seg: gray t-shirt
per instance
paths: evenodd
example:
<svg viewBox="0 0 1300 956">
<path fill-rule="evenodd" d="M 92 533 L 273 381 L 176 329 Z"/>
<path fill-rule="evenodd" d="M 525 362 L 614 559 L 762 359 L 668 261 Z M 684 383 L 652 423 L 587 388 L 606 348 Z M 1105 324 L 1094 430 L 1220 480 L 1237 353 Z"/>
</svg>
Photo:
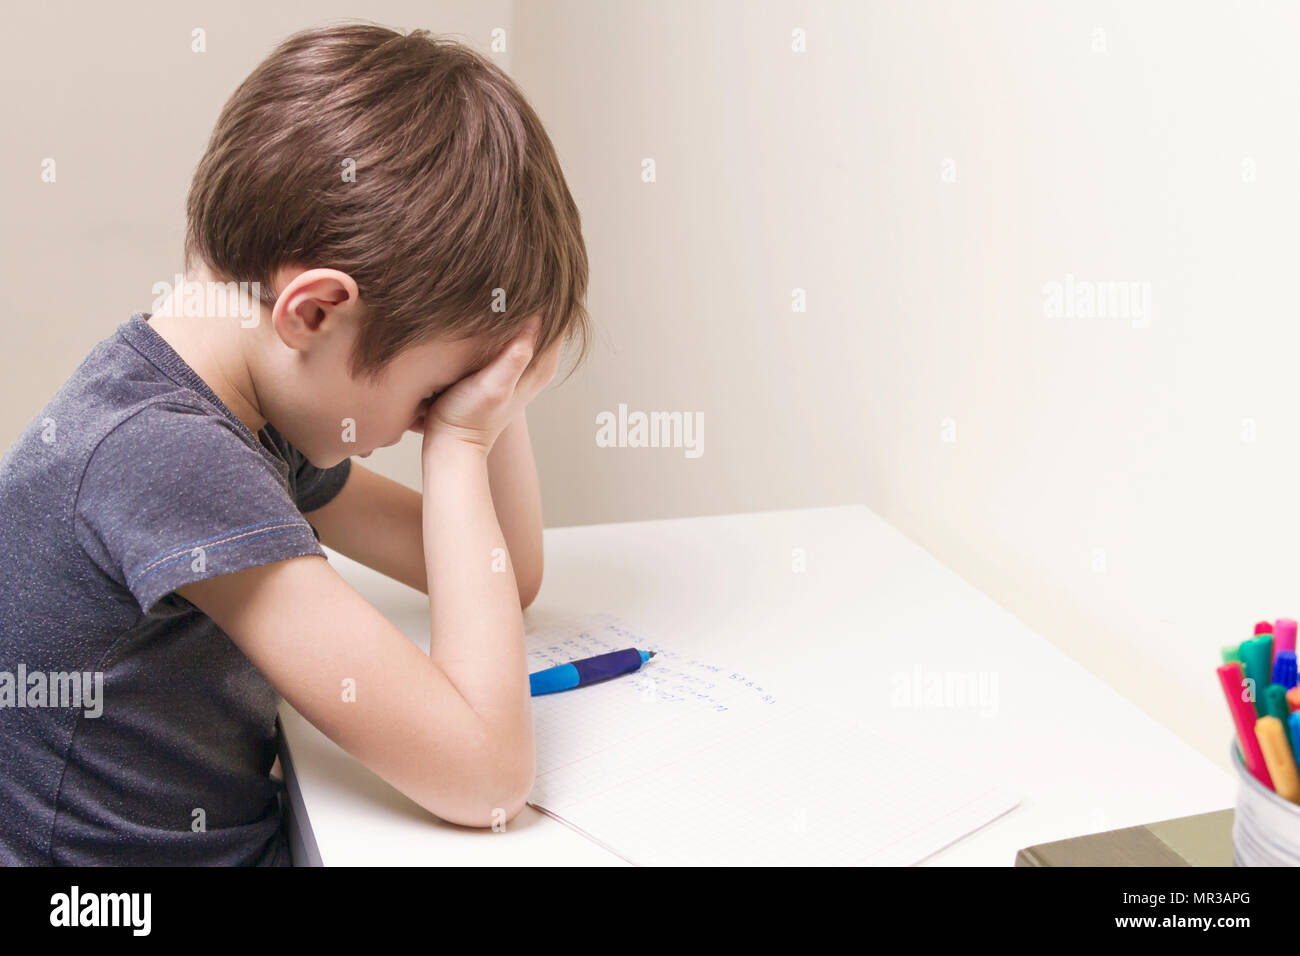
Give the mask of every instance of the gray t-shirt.
<svg viewBox="0 0 1300 956">
<path fill-rule="evenodd" d="M 278 692 L 212 621 L 173 591 L 185 583 L 301 555 L 324 555 L 303 513 L 326 504 L 346 482 L 350 462 L 318 470 L 269 425 L 254 436 L 150 325 L 146 313 L 136 313 L 93 350 L 0 461 L 0 864 L 288 865 L 279 783 L 268 775 L 274 761 Z"/>
</svg>

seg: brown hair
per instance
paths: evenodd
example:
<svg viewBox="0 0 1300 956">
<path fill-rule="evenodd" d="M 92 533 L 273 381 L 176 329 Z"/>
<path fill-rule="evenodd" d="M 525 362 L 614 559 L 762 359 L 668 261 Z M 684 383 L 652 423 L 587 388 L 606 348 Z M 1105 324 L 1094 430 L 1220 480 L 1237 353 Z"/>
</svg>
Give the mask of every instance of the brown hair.
<svg viewBox="0 0 1300 956">
<path fill-rule="evenodd" d="M 354 277 L 367 313 L 352 360 L 352 373 L 372 375 L 405 348 L 438 336 L 456 340 L 482 334 L 488 343 L 480 362 L 497 352 L 533 313 L 542 315 L 537 351 L 575 333 L 581 340 L 580 363 L 587 349 L 590 322 L 585 306 L 588 263 L 578 210 L 566 185 L 553 145 L 533 109 L 508 75 L 490 60 L 457 41 L 418 30 L 405 35 L 374 24 L 350 23 L 304 30 L 284 40 L 245 80 L 224 106 L 193 179 L 187 203 L 186 268 L 195 256 L 226 281 L 258 281 L 266 306 L 275 303 L 272 275 L 283 265 L 336 268 Z M 355 162 L 355 181 L 344 181 L 348 160 Z"/>
</svg>

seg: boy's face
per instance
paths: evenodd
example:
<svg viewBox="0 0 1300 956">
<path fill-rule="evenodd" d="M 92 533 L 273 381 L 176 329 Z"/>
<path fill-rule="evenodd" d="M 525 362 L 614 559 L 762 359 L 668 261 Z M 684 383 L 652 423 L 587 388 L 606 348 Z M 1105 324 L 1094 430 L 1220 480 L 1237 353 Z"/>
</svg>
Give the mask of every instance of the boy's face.
<svg viewBox="0 0 1300 956">
<path fill-rule="evenodd" d="M 317 467 L 329 467 L 352 455 L 367 457 L 375 448 L 395 445 L 409 429 L 423 433 L 423 416 L 437 394 L 485 364 L 477 361 L 483 340 L 475 338 L 458 341 L 436 340 L 407 348 L 383 368 L 377 379 L 353 378 L 349 371 L 350 349 L 347 342 L 336 342 L 336 347 L 314 348 L 298 370 L 303 374 L 297 386 L 277 396 L 275 415 L 267 417 L 278 430 Z"/>
<path fill-rule="evenodd" d="M 353 455 L 366 457 L 376 448 L 396 444 L 407 430 L 423 431 L 423 416 L 437 394 L 495 359 L 482 357 L 490 343 L 485 335 L 456 341 L 438 339 L 408 347 L 371 378 L 351 375 L 351 362 L 367 312 L 361 302 L 355 280 L 337 269 L 285 266 L 275 277 L 279 294 L 268 321 L 254 326 L 256 331 L 245 342 L 256 342 L 256 399 L 262 415 L 316 467 L 330 467 Z"/>
</svg>

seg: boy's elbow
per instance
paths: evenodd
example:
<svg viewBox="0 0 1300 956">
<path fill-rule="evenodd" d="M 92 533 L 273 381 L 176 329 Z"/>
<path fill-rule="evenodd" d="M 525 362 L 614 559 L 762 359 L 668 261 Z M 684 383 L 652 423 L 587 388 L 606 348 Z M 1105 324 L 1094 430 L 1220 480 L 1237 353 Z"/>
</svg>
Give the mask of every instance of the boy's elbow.
<svg viewBox="0 0 1300 956">
<path fill-rule="evenodd" d="M 519 584 L 520 590 L 521 609 L 527 609 L 534 601 L 539 593 L 542 581 L 542 573 L 540 565 L 536 572 L 521 580 Z"/>
<path fill-rule="evenodd" d="M 505 777 L 500 792 L 506 795 L 498 807 L 494 807 L 493 824 L 499 819 L 501 824 L 511 821 L 522 811 L 534 787 L 536 774 L 535 755 L 530 741 L 526 753 L 514 763 Z"/>
<path fill-rule="evenodd" d="M 521 610 L 527 609 L 535 600 L 540 589 L 540 585 L 536 586 L 522 586 L 520 590 L 520 596 Z"/>
<path fill-rule="evenodd" d="M 499 830 L 518 816 L 525 806 L 534 784 L 534 776 L 530 769 L 528 775 L 505 779 L 501 785 L 493 788 L 491 794 L 481 794 L 467 800 L 467 805 L 460 818 L 452 821 L 464 826 Z"/>
<path fill-rule="evenodd" d="M 526 787 L 521 787 L 515 791 L 514 795 L 499 808 L 499 812 L 494 815 L 494 826 L 499 819 L 499 825 L 503 825 L 514 820 L 522 811 L 526 805 L 528 797 L 532 790 L 534 781 L 530 778 Z"/>
<path fill-rule="evenodd" d="M 464 783 L 459 793 L 450 799 L 451 795 L 444 792 L 441 799 L 435 799 L 423 804 L 426 808 L 448 822 L 469 827 L 499 830 L 521 813 L 535 784 L 535 761 L 531 750 L 488 774 L 473 773 L 475 779 Z"/>
</svg>

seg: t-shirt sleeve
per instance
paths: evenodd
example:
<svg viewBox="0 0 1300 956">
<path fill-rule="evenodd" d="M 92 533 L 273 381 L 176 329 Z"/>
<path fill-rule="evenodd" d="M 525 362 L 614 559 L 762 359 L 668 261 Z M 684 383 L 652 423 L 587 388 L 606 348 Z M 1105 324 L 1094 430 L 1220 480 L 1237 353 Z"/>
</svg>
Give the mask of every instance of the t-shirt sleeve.
<svg viewBox="0 0 1300 956">
<path fill-rule="evenodd" d="M 97 445 L 84 471 L 75 503 L 75 521 L 78 537 L 92 561 L 127 590 L 145 613 L 158 601 L 185 584 L 297 556 L 324 554 L 309 523 L 304 519 L 276 467 L 263 452 L 250 446 L 228 421 L 199 410 L 173 406 L 150 406 L 119 424 Z"/>
<path fill-rule="evenodd" d="M 264 428 L 272 442 L 279 450 L 289 464 L 290 470 L 290 493 L 301 512 L 308 512 L 320 508 L 329 503 L 342 489 L 350 473 L 351 459 L 347 458 L 331 468 L 321 468 L 314 465 L 269 424 Z"/>
</svg>

